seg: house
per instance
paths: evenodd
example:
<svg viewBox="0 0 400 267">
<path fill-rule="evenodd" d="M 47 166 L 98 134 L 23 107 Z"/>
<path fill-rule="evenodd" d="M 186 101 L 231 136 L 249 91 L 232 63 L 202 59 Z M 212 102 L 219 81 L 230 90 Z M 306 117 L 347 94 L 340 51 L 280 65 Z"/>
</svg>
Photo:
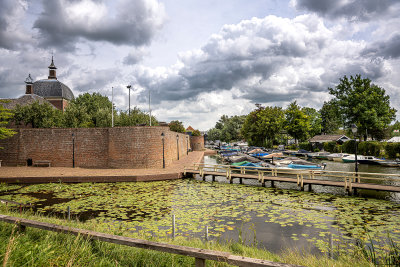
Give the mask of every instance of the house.
<svg viewBox="0 0 400 267">
<path fill-rule="evenodd" d="M 187 133 L 185 134 L 189 134 L 187 135 L 192 136 L 192 134 L 195 129 L 193 127 L 189 126 L 190 127 L 187 127 L 185 132 Z"/>
<path fill-rule="evenodd" d="M 350 138 L 344 135 L 317 135 L 308 140 L 313 146 L 313 147 L 317 147 L 321 149 L 323 148 L 323 143 L 328 142 L 336 142 L 340 144 L 341 144 L 350 140 L 351 140 Z"/>
<path fill-rule="evenodd" d="M 26 90 L 25 94 L 19 98 L 15 99 L 5 99 L 7 103 L 4 103 L 3 106 L 8 109 L 14 109 L 18 105 L 22 106 L 31 104 L 36 101 L 39 101 L 40 104 L 47 102 L 56 108 L 64 111 L 70 101 L 74 99 L 74 95 L 69 87 L 64 84 L 57 79 L 56 72 L 56 67 L 54 64 L 53 56 L 51 63 L 49 67 L 49 72 L 48 79 L 44 79 L 33 82 L 31 75 L 29 74 L 25 81 L 26 86 Z"/>
</svg>

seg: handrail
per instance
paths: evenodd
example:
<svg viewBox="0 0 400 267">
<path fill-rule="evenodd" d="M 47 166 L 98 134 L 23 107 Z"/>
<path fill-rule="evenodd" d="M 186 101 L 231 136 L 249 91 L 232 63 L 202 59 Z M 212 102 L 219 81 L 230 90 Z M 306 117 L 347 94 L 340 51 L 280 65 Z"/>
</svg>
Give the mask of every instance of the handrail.
<svg viewBox="0 0 400 267">
<path fill-rule="evenodd" d="M 19 225 L 22 231 L 26 227 L 31 227 L 49 231 L 59 232 L 67 234 L 78 235 L 92 239 L 117 244 L 140 248 L 187 256 L 194 257 L 196 266 L 205 266 L 205 260 L 212 260 L 226 263 L 238 266 L 258 266 L 281 267 L 294 267 L 299 265 L 294 265 L 274 262 L 270 261 L 233 255 L 228 252 L 217 251 L 205 249 L 182 246 L 133 238 L 108 234 L 82 229 L 30 220 L 21 218 L 4 215 L 0 215 L 0 221 Z"/>
<path fill-rule="evenodd" d="M 232 180 L 232 170 L 240 171 L 240 174 L 245 175 L 252 172 L 258 176 L 258 181 L 264 183 L 264 175 L 268 173 L 273 177 L 277 177 L 279 175 L 296 175 L 297 179 L 297 184 L 303 188 L 304 182 L 304 175 L 308 175 L 311 180 L 326 180 L 326 178 L 333 178 L 342 179 L 345 189 L 351 191 L 353 187 L 353 183 L 359 183 L 363 180 L 378 181 L 395 181 L 400 182 L 400 174 L 389 174 L 375 173 L 357 172 L 359 173 L 344 171 L 312 170 L 304 169 L 293 169 L 291 170 L 269 167 L 236 166 L 216 164 L 195 163 L 194 168 L 200 170 L 200 174 L 204 179 L 205 169 L 213 169 L 214 171 L 221 170 L 221 174 L 225 173 L 226 179 Z"/>
</svg>

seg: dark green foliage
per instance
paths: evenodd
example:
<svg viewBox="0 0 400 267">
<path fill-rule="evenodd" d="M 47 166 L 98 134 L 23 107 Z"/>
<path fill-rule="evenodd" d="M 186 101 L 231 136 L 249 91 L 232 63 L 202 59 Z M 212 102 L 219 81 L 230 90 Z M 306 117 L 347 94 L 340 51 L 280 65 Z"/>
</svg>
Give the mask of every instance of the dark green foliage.
<svg viewBox="0 0 400 267">
<path fill-rule="evenodd" d="M 201 136 L 201 132 L 199 130 L 195 130 L 192 132 L 192 136 Z"/>
<path fill-rule="evenodd" d="M 108 97 L 102 95 L 98 93 L 88 94 L 90 93 L 86 93 L 79 96 L 70 102 L 66 109 L 64 114 L 65 122 L 65 127 L 111 127 L 111 114 L 112 104 Z"/>
<path fill-rule="evenodd" d="M 386 143 L 385 149 L 386 153 L 389 158 L 399 158 L 400 156 L 400 143 Z"/>
<path fill-rule="evenodd" d="M 276 138 L 283 128 L 284 118 L 284 113 L 281 107 L 271 107 L 267 106 L 266 108 L 262 107 L 251 112 L 246 118 L 242 127 L 241 132 L 243 136 L 250 145 L 273 147 L 272 146 Z"/>
<path fill-rule="evenodd" d="M 344 143 L 343 143 L 342 147 L 343 149 L 343 153 L 345 153 L 354 154 L 355 152 L 355 141 L 353 140 L 349 140 L 351 141 L 348 141 Z"/>
<path fill-rule="evenodd" d="M 216 124 L 214 128 L 210 129 L 207 133 L 208 140 L 220 140 L 224 142 L 228 142 L 237 141 L 242 139 L 241 130 L 243 124 L 246 116 L 234 116 L 230 117 L 226 115 L 223 115 Z"/>
<path fill-rule="evenodd" d="M 359 154 L 363 155 L 367 155 L 379 157 L 384 155 L 383 153 L 384 143 L 379 142 L 375 141 L 368 141 L 366 142 L 360 142 L 358 145 L 358 150 Z"/>
<path fill-rule="evenodd" d="M 343 125 L 337 102 L 334 100 L 332 100 L 328 102 L 324 102 L 324 103 L 320 111 L 321 121 L 321 131 L 326 134 L 330 134 L 334 133 L 338 130 L 341 125 Z"/>
<path fill-rule="evenodd" d="M 132 109 L 130 114 L 130 116 L 128 111 L 120 111 L 114 119 L 114 125 L 117 126 L 127 126 L 146 125 L 150 125 L 150 119 L 148 115 L 136 107 Z M 158 125 L 158 123 L 157 119 L 153 116 L 151 116 L 151 122 L 152 126 L 154 126 Z"/>
<path fill-rule="evenodd" d="M 303 112 L 299 105 L 294 100 L 288 107 L 285 111 L 285 128 L 289 134 L 297 140 L 303 141 L 310 137 L 309 133 L 310 133 L 312 129 L 311 124 L 311 120 L 309 116 Z"/>
<path fill-rule="evenodd" d="M 13 118 L 13 113 L 9 110 L 4 108 L 2 104 L 2 103 L 6 102 L 4 100 L 0 100 L 0 140 L 3 139 L 8 138 L 14 135 L 16 132 L 11 129 L 5 127 L 10 123 L 8 122 Z"/>
<path fill-rule="evenodd" d="M 171 131 L 182 133 L 185 133 L 186 130 L 185 129 L 182 122 L 181 122 L 177 120 L 173 121 L 172 120 L 169 124 L 169 127 Z"/>
<path fill-rule="evenodd" d="M 336 101 L 345 124 L 348 128 L 352 124 L 356 124 L 358 127 L 358 133 L 364 137 L 365 141 L 368 133 L 370 135 L 375 139 L 381 139 L 384 135 L 384 131 L 395 117 L 396 111 L 395 109 L 390 107 L 390 97 L 386 93 L 384 89 L 376 85 L 372 84 L 368 78 L 361 78 L 361 74 L 354 77 L 350 75 L 350 79 L 345 76 L 341 79 L 339 84 L 334 89 L 329 87 L 329 93 L 335 97 L 334 101 Z"/>
<path fill-rule="evenodd" d="M 313 151 L 313 148 L 311 143 L 307 142 L 301 142 L 303 143 L 299 143 L 299 148 L 302 149 L 309 151 Z"/>
<path fill-rule="evenodd" d="M 332 153 L 336 152 L 335 149 L 337 143 L 334 141 L 330 141 L 332 142 L 325 142 L 323 145 L 324 150 L 328 152 L 332 152 Z"/>
<path fill-rule="evenodd" d="M 13 119 L 16 124 L 25 123 L 23 124 L 27 125 L 31 124 L 32 128 L 42 128 L 63 127 L 63 116 L 62 111 L 57 109 L 49 103 L 45 103 L 41 104 L 36 101 L 30 105 L 22 106 L 17 105 L 17 106 L 14 110 L 14 117 Z"/>
</svg>

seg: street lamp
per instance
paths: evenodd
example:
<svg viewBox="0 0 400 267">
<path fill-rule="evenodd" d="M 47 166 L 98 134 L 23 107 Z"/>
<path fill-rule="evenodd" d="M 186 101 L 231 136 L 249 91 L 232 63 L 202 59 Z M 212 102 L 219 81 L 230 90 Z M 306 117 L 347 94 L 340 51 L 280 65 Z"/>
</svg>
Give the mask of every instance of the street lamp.
<svg viewBox="0 0 400 267">
<path fill-rule="evenodd" d="M 131 85 L 128 85 L 127 87 L 129 91 L 129 117 L 130 115 L 130 95 Z"/>
<path fill-rule="evenodd" d="M 177 141 L 177 158 L 179 161 L 179 142 L 178 144 L 179 138 L 179 136 L 178 133 L 176 137 Z"/>
<path fill-rule="evenodd" d="M 165 162 L 164 147 L 164 133 L 161 133 L 162 144 L 163 158 L 163 168 L 165 168 Z"/>
<path fill-rule="evenodd" d="M 74 133 L 72 133 L 72 140 L 73 148 L 72 153 L 73 159 L 72 157 L 73 163 L 72 161 L 73 165 L 73 169 L 75 166 L 75 153 L 74 142 L 75 138 L 74 137 Z"/>
<path fill-rule="evenodd" d="M 354 124 L 352 124 L 351 127 L 351 129 L 353 133 L 355 141 L 355 169 L 356 177 L 358 177 L 358 167 L 357 154 L 357 150 L 358 146 L 357 145 L 357 141 L 356 134 L 358 130 L 357 126 Z"/>
<path fill-rule="evenodd" d="M 187 156 L 188 154 L 188 148 L 189 136 L 188 135 L 186 136 L 187 142 Z"/>
</svg>

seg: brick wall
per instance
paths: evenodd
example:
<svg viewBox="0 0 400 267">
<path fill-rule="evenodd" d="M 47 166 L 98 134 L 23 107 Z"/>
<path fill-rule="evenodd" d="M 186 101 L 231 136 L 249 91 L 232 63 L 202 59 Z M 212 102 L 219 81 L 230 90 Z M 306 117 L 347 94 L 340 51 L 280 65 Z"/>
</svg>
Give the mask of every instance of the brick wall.
<svg viewBox="0 0 400 267">
<path fill-rule="evenodd" d="M 191 136 L 190 139 L 190 143 L 193 151 L 200 151 L 204 150 L 204 136 Z"/>
<path fill-rule="evenodd" d="M 190 145 L 185 134 L 179 134 L 175 132 L 171 132 L 168 127 L 151 127 L 146 126 L 142 127 L 87 128 L 51 129 L 18 129 L 18 134 L 5 140 L 0 140 L 0 146 L 5 148 L 0 150 L 0 157 L 4 165 L 10 165 L 25 164 L 27 159 L 38 160 L 52 160 L 52 166 L 68 167 L 72 167 L 73 149 L 75 156 L 75 167 L 100 168 L 158 168 L 162 167 L 162 142 L 161 133 L 165 133 L 164 142 L 164 146 L 165 162 L 167 166 L 178 157 L 178 148 L 180 158 L 185 157 L 187 149 Z"/>
</svg>

